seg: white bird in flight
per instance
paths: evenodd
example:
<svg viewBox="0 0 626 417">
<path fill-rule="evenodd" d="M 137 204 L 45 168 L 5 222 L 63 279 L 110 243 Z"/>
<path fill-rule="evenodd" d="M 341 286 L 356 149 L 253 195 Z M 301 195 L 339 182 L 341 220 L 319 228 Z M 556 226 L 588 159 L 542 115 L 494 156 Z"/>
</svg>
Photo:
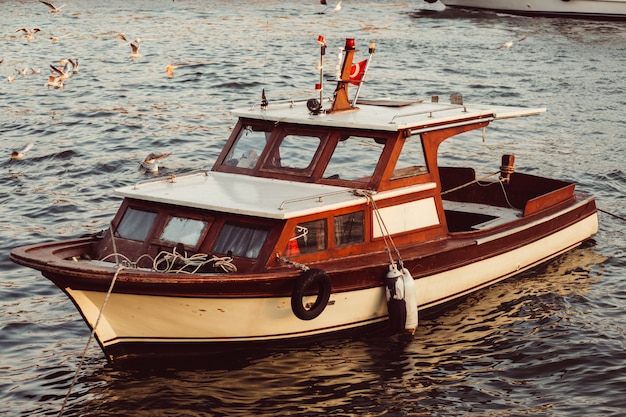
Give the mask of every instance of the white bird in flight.
<svg viewBox="0 0 626 417">
<path fill-rule="evenodd" d="M 334 12 L 339 12 L 341 9 L 342 0 L 339 0 L 333 9 Z M 319 14 L 325 14 L 326 10 L 330 7 L 325 7 L 321 12 L 320 10 Z M 320 0 L 320 4 L 325 5 L 327 5 L 327 1 L 325 0 Z"/>
<path fill-rule="evenodd" d="M 50 10 L 49 9 L 49 13 L 60 13 L 65 5 L 65 4 L 62 5 L 58 7 L 55 7 L 52 3 L 40 0 L 40 2 L 47 6 Z"/>
<path fill-rule="evenodd" d="M 145 171 L 150 172 L 158 172 L 160 162 L 171 154 L 169 151 L 165 153 L 150 153 L 144 160 L 140 165 Z"/>
<path fill-rule="evenodd" d="M 30 41 L 34 40 L 34 34 L 42 30 L 36 27 L 31 30 L 28 29 L 24 27 L 21 28 L 17 29 L 16 32 L 17 32 L 21 31 L 25 33 L 26 40 L 30 42 Z"/>
<path fill-rule="evenodd" d="M 130 58 L 133 59 L 139 58 L 142 56 L 139 52 L 139 44 L 141 41 L 140 37 L 131 42 L 127 38 L 124 34 L 120 34 L 115 37 L 121 39 L 129 43 L 131 47 L 131 53 Z"/>
</svg>

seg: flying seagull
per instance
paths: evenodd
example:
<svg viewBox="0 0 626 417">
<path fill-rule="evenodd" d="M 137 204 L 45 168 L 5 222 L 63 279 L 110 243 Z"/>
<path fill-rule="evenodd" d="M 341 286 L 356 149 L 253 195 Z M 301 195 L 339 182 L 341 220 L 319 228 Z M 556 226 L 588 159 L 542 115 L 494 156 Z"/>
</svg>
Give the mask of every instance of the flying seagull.
<svg viewBox="0 0 626 417">
<path fill-rule="evenodd" d="M 32 31 L 24 27 L 21 28 L 17 29 L 16 32 L 17 32 L 21 31 L 25 33 L 26 40 L 29 41 L 30 41 L 34 39 L 34 34 L 42 30 L 36 27 L 32 29 Z"/>
<path fill-rule="evenodd" d="M 339 12 L 341 9 L 342 0 L 339 0 L 333 9 L 334 12 Z M 329 7 L 330 6 L 326 7 L 321 11 L 317 14 L 325 14 L 326 11 Z M 327 6 L 327 1 L 325 0 L 320 0 L 320 4 Z"/>
<path fill-rule="evenodd" d="M 139 58 L 142 56 L 139 52 L 139 44 L 141 41 L 140 37 L 131 42 L 127 38 L 124 34 L 120 34 L 115 37 L 121 39 L 129 43 L 131 47 L 131 53 L 130 58 L 132 59 Z"/>
<path fill-rule="evenodd" d="M 40 2 L 47 6 L 50 10 L 49 9 L 49 13 L 59 13 L 63 10 L 60 9 L 66 5 L 64 4 L 58 7 L 55 7 L 52 3 L 40 0 Z"/>
</svg>

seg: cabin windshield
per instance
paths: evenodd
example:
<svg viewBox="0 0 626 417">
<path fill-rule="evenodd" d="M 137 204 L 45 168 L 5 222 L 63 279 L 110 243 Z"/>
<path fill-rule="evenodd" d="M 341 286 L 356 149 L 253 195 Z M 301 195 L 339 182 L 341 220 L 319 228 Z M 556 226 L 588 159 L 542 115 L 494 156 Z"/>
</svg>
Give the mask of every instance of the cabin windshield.
<svg viewBox="0 0 626 417">
<path fill-rule="evenodd" d="M 363 136 L 346 136 L 340 138 L 327 166 L 322 178 L 331 179 L 337 179 L 364 182 L 369 182 L 377 165 L 385 145 L 385 141 Z"/>
<path fill-rule="evenodd" d="M 273 148 L 265 164 L 264 168 L 268 170 L 285 172 L 298 175 L 310 175 L 313 168 L 315 157 L 321 144 L 325 134 L 317 135 L 295 132 L 285 132 L 279 139 Z"/>
<path fill-rule="evenodd" d="M 271 131 L 263 128 L 255 127 L 248 125 L 239 131 L 239 135 L 227 156 L 224 164 L 241 168 L 252 169 L 255 167 L 259 157 L 271 135 Z"/>
<path fill-rule="evenodd" d="M 390 179 L 399 179 L 418 175 L 427 174 L 429 171 L 425 159 L 421 135 L 417 135 L 406 138 L 394 170 Z"/>
</svg>

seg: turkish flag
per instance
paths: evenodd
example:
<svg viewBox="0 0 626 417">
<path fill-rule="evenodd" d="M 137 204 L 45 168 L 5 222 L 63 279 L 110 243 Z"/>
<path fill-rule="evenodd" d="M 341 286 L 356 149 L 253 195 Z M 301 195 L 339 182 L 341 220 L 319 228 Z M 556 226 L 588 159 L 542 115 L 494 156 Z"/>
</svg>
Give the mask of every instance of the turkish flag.
<svg viewBox="0 0 626 417">
<path fill-rule="evenodd" d="M 351 83 L 355 85 L 359 85 L 364 75 L 367 64 L 367 60 L 364 60 L 359 62 L 352 65 L 351 70 L 350 77 Z"/>
</svg>

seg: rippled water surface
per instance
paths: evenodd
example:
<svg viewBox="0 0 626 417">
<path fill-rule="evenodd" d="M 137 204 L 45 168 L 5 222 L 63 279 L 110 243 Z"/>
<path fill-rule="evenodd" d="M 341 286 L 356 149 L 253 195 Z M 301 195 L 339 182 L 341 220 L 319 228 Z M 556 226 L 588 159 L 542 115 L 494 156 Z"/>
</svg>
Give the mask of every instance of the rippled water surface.
<svg viewBox="0 0 626 417">
<path fill-rule="evenodd" d="M 11 247 L 92 232 L 105 228 L 120 202 L 112 190 L 147 178 L 137 165 L 151 151 L 172 152 L 160 174 L 210 168 L 234 121 L 228 110 L 258 102 L 262 87 L 270 100 L 314 97 L 318 57 L 317 36 L 323 33 L 329 44 L 329 61 L 346 37 L 355 37 L 364 57 L 368 41 L 376 41 L 377 50 L 361 97 L 400 96 L 418 98 L 462 92 L 466 101 L 548 107 L 542 116 L 502 122 L 487 131 L 486 141 L 452 142 L 445 147 L 448 162 L 469 162 L 496 171 L 503 153 L 515 153 L 517 170 L 576 181 L 579 189 L 594 194 L 602 211 L 595 241 L 562 256 L 545 267 L 477 293 L 438 317 L 422 320 L 413 341 L 382 334 L 366 334 L 291 349 L 236 355 L 218 362 L 128 368 L 109 365 L 93 342 L 63 412 L 75 416 L 233 416 L 316 415 L 345 416 L 588 416 L 624 414 L 626 303 L 625 221 L 609 214 L 625 217 L 626 85 L 626 23 L 515 17 L 490 13 L 455 12 L 420 1 L 344 1 L 340 12 L 321 14 L 319 1 L 110 1 L 68 0 L 61 13 L 51 15 L 43 4 L 36 1 L 0 1 L 0 135 L 0 415 L 58 415 L 90 333 L 69 300 L 38 272 L 14 265 L 7 259 Z M 67 80 L 63 90 L 45 88 L 50 66 L 67 57 L 79 59 L 79 72 Z M 142 57 L 131 61 L 129 45 L 115 36 L 121 33 L 140 42 Z M 32 141 L 34 145 L 24 158 L 9 163 L 9 154 Z M 20 27 L 42 29 L 28 42 Z M 183 63 L 169 79 L 164 68 L 170 63 Z M 41 72 L 18 75 L 16 70 L 33 67 Z M 526 37 L 506 50 L 498 45 Z"/>
</svg>

